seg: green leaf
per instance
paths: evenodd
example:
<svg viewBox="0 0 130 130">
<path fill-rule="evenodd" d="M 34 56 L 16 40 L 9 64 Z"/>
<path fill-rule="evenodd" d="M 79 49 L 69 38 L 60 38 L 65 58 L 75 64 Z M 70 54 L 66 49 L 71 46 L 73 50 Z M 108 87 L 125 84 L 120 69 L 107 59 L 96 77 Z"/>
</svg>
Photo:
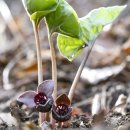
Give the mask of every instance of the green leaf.
<svg viewBox="0 0 130 130">
<path fill-rule="evenodd" d="M 46 17 L 46 21 L 49 28 L 50 33 L 52 34 L 53 32 L 57 32 L 65 35 L 77 37 L 79 36 L 80 30 L 79 20 L 77 15 L 73 8 L 64 0 L 59 0 L 59 4 L 57 8 L 56 7 L 56 11 L 53 12 L 48 14 Z"/>
<path fill-rule="evenodd" d="M 114 6 L 112 7 L 103 7 L 96 9 L 92 10 L 88 15 L 82 18 L 80 18 L 80 22 L 81 30 L 80 39 L 81 39 L 85 42 L 90 43 L 95 40 L 102 30 L 104 26 L 108 24 L 113 22 L 120 14 L 124 8 L 127 6 Z"/>
<path fill-rule="evenodd" d="M 58 48 L 62 55 L 68 59 L 70 61 L 72 61 L 83 49 L 84 47 L 85 49 L 85 45 L 83 41 L 77 38 L 75 38 L 67 36 L 60 34 L 59 34 L 57 38 Z"/>
<path fill-rule="evenodd" d="M 126 6 L 116 6 L 112 7 L 106 7 L 108 8 L 103 7 L 98 9 L 96 9 L 92 11 L 86 16 L 82 18 L 80 18 L 80 37 L 78 38 L 69 37 L 64 35 L 61 35 L 59 34 L 57 39 L 58 47 L 62 55 L 68 59 L 68 60 L 72 61 L 77 55 L 81 53 L 84 47 L 85 47 L 87 43 L 88 45 L 95 41 L 95 40 L 102 30 L 104 26 L 112 22 L 118 17 L 121 12 Z"/>
<path fill-rule="evenodd" d="M 40 20 L 46 15 L 51 12 L 55 11 L 55 8 L 56 10 L 58 4 L 58 0 L 22 0 L 23 3 L 25 8 L 31 19 L 32 20 L 36 23 L 39 24 Z"/>
</svg>

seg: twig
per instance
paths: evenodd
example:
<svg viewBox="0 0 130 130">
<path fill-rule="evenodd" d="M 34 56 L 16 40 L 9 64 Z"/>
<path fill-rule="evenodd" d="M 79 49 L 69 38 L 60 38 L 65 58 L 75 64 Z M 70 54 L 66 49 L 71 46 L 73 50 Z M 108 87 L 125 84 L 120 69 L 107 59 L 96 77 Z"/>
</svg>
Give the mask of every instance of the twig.
<svg viewBox="0 0 130 130">
<path fill-rule="evenodd" d="M 9 78 L 11 70 L 14 68 L 18 61 L 22 58 L 23 52 L 23 50 L 20 50 L 20 52 L 7 64 L 3 71 L 3 76 L 2 74 L 3 78 L 2 76 L 3 80 L 3 87 L 5 90 L 12 89 L 14 86 L 11 82 Z"/>
<path fill-rule="evenodd" d="M 4 20 L 12 34 L 15 39 L 14 43 L 17 44 L 14 49 L 18 47 L 20 43 L 27 43 L 25 41 L 25 37 L 24 36 L 21 32 L 21 31 L 14 18 L 13 19 L 13 15 L 12 15 L 10 10 L 8 6 L 4 0 L 0 0 L 0 12 Z M 12 30 L 12 23 L 14 27 Z M 6 11 L 6 16 L 5 14 Z M 16 36 L 17 34 L 17 38 Z"/>
</svg>

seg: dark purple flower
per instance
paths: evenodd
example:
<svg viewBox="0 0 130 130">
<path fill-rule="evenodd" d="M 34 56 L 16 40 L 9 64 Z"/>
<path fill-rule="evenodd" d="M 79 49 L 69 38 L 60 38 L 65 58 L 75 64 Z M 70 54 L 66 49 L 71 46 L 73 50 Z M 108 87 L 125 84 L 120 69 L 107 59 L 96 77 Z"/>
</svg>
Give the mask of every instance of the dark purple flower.
<svg viewBox="0 0 130 130">
<path fill-rule="evenodd" d="M 72 111 L 71 103 L 67 95 L 65 94 L 63 94 L 59 96 L 56 100 L 56 105 L 53 105 L 52 110 L 52 115 L 54 119 L 60 122 L 64 122 L 70 119 Z"/>
<path fill-rule="evenodd" d="M 54 89 L 54 82 L 51 80 L 46 80 L 37 87 L 37 91 L 36 92 L 34 91 L 27 91 L 25 92 L 21 95 L 20 96 L 17 100 L 22 103 L 26 105 L 31 108 L 35 108 L 40 112 L 49 112 L 52 106 L 53 102 L 52 94 Z"/>
</svg>

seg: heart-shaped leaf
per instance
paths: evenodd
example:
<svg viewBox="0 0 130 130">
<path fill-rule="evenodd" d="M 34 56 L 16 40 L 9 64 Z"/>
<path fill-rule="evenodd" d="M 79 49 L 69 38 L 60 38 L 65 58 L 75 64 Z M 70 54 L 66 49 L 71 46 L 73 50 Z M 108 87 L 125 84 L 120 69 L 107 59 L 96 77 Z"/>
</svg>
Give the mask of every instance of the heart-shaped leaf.
<svg viewBox="0 0 130 130">
<path fill-rule="evenodd" d="M 111 23 L 119 16 L 122 11 L 127 6 L 115 6 L 111 7 L 103 7 L 96 9 L 92 10 L 89 14 L 82 18 L 80 18 L 80 23 L 81 29 L 80 40 L 81 38 L 84 42 L 91 43 L 95 40 L 102 30 L 104 26 Z"/>
<path fill-rule="evenodd" d="M 67 58 L 68 60 L 72 61 L 83 49 L 86 45 L 87 43 L 88 45 L 90 44 L 95 41 L 95 40 L 97 37 L 101 32 L 104 26 L 112 22 L 118 17 L 121 12 L 126 6 L 115 6 L 113 7 L 102 7 L 98 9 L 96 9 L 92 11 L 86 16 L 82 18 L 78 19 L 80 20 L 80 34 L 79 38 L 70 37 L 63 35 L 61 35 L 59 34 L 57 39 L 58 47 L 63 56 Z"/>
<path fill-rule="evenodd" d="M 54 12 L 50 13 L 46 16 L 46 21 L 49 28 L 50 33 L 52 34 L 53 32 L 57 32 L 65 35 L 77 37 L 79 36 L 80 29 L 79 20 L 77 15 L 73 8 L 64 0 L 59 0 L 59 2 L 58 6 Z"/>
<path fill-rule="evenodd" d="M 62 55 L 68 59 L 70 61 L 71 61 L 82 51 L 85 46 L 85 43 L 81 40 L 77 38 L 70 37 L 65 35 L 59 34 L 57 38 L 57 40 L 58 48 Z"/>
<path fill-rule="evenodd" d="M 58 0 L 22 0 L 25 8 L 31 19 L 32 20 L 37 24 L 35 25 L 38 25 L 41 19 L 46 15 L 51 12 L 55 11 L 55 8 L 56 10 L 58 4 Z"/>
</svg>

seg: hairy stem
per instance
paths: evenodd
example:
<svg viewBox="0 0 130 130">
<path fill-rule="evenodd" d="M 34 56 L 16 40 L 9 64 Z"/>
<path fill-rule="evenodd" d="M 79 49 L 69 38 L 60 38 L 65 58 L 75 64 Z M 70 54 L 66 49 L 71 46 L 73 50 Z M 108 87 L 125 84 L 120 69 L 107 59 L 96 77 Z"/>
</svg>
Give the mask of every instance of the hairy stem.
<svg viewBox="0 0 130 130">
<path fill-rule="evenodd" d="M 69 92 L 68 96 L 71 102 L 72 102 L 72 101 L 74 94 L 76 88 L 79 80 L 84 67 L 89 56 L 94 45 L 94 41 L 90 48 L 88 48 L 88 51 L 87 51 L 85 56 L 77 72 L 71 87 Z"/>
<path fill-rule="evenodd" d="M 43 82 L 43 78 L 42 63 L 41 48 L 40 45 L 39 33 L 39 29 L 37 25 L 36 26 L 35 22 L 32 22 L 35 36 L 36 44 L 37 57 L 38 71 L 38 84 L 41 84 Z M 39 123 L 42 124 L 42 123 L 45 119 L 45 114 L 39 112 Z"/>
</svg>

